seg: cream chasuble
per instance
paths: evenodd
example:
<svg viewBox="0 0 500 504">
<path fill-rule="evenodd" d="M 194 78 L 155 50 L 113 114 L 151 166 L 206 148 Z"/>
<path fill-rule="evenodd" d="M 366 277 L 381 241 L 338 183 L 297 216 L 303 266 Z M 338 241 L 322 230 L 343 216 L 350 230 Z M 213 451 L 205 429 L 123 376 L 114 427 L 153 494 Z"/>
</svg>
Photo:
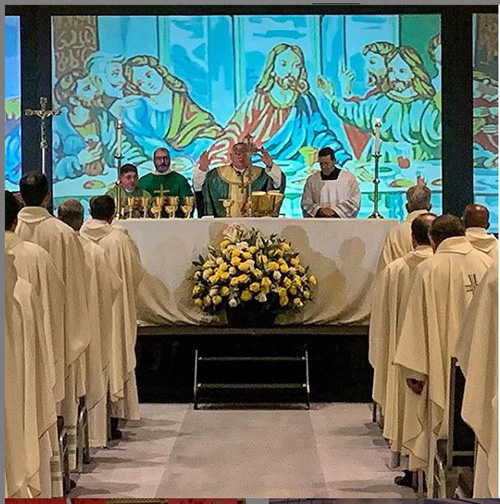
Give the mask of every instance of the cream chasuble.
<svg viewBox="0 0 500 504">
<path fill-rule="evenodd" d="M 488 234 L 486 229 L 477 227 L 473 227 L 466 230 L 466 236 L 474 248 L 483 252 L 490 256 L 491 258 L 498 257 L 498 241 L 494 235 Z"/>
<path fill-rule="evenodd" d="M 438 247 L 435 254 L 417 267 L 408 300 L 408 306 L 402 324 L 394 362 L 404 368 L 403 376 L 426 380 L 424 390 L 418 398 L 418 413 L 409 425 L 404 425 L 403 446 L 410 451 L 410 470 L 425 468 L 432 474 L 431 462 L 437 438 L 447 438 L 448 387 L 450 360 L 455 354 L 455 346 L 462 324 L 465 311 L 472 298 L 474 290 L 493 261 L 484 254 L 474 249 L 465 237 L 453 237 L 445 240 Z"/>
<path fill-rule="evenodd" d="M 104 249 L 86 238 L 79 236 L 85 255 L 89 285 L 89 294 L 88 299 L 91 330 L 91 338 L 89 346 L 86 352 L 86 405 L 89 416 L 89 441 L 91 447 L 103 447 L 107 445 L 107 409 L 108 369 L 111 351 L 112 319 L 113 307 L 122 285 L 121 281 L 108 260 Z"/>
<path fill-rule="evenodd" d="M 52 261 L 49 254 L 40 246 L 23 240 L 13 232 L 5 231 L 5 252 L 13 255 L 17 274 L 31 284 L 36 294 L 40 298 L 43 309 L 43 323 L 45 335 L 49 337 L 50 350 L 54 363 L 54 378 L 55 382 L 54 395 L 56 402 L 60 402 L 64 397 L 65 376 L 64 331 L 64 316 L 65 286 Z"/>
<path fill-rule="evenodd" d="M 340 170 L 337 180 L 323 180 L 320 172 L 314 173 L 307 178 L 304 188 L 301 205 L 304 217 L 315 217 L 321 207 L 327 207 L 332 209 L 338 214 L 340 218 L 354 218 L 358 214 L 361 202 L 361 193 L 354 175 L 345 170 Z"/>
<path fill-rule="evenodd" d="M 428 213 L 428 210 L 417 210 L 408 214 L 405 221 L 391 228 L 389 232 L 387 233 L 379 259 L 377 267 L 377 272 L 379 272 L 391 262 L 398 258 L 402 257 L 413 249 L 412 245 L 411 230 L 411 223 L 419 216 Z"/>
<path fill-rule="evenodd" d="M 369 359 L 374 370 L 373 399 L 381 406 L 384 417 L 384 436 L 391 441 L 391 451 L 401 452 L 401 438 L 404 404 L 404 388 L 400 382 L 401 377 L 399 367 L 392 364 L 398 340 L 398 330 L 405 312 L 407 300 L 415 268 L 423 261 L 434 255 L 431 246 L 419 246 L 416 250 L 408 253 L 403 257 L 391 262 L 385 269 L 381 271 L 374 291 L 370 323 L 369 339 L 370 343 Z"/>
<path fill-rule="evenodd" d="M 114 415 L 121 418 L 133 420 L 139 418 L 139 410 L 135 374 L 135 351 L 137 316 L 136 311 L 136 299 L 138 287 L 145 272 L 139 257 L 137 247 L 128 234 L 104 221 L 92 219 L 84 223 L 80 231 L 81 235 L 89 239 L 103 248 L 112 266 L 122 281 L 122 289 L 118 295 L 113 310 L 112 319 L 113 323 L 110 374 L 110 388 L 111 400 L 115 402 Z"/>
<path fill-rule="evenodd" d="M 474 474 L 474 498 L 498 498 L 498 424 L 497 411 L 498 377 L 497 373 L 498 357 L 498 263 L 495 263 L 487 272 L 478 288 L 465 316 L 463 328 L 457 343 L 456 356 L 466 378 L 465 391 L 461 417 L 472 427 L 478 441 L 478 454 Z"/>
</svg>

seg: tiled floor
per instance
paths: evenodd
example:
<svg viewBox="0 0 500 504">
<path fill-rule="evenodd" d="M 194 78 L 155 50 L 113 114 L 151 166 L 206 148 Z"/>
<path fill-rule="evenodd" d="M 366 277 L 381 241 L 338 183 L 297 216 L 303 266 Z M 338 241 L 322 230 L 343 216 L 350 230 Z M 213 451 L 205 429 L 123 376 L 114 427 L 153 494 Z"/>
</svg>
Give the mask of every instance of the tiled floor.
<svg viewBox="0 0 500 504">
<path fill-rule="evenodd" d="M 376 425 L 372 424 L 370 406 L 366 404 L 335 404 L 313 404 L 311 410 L 204 410 L 194 411 L 190 405 L 168 404 L 141 404 L 143 420 L 136 425 L 126 427 L 122 440 L 110 448 L 94 452 L 92 464 L 86 467 L 86 472 L 77 477 L 78 486 L 71 497 L 274 497 L 278 498 L 315 497 L 341 497 L 376 498 L 414 497 L 413 491 L 395 486 L 393 480 L 398 473 L 388 468 L 390 453 Z"/>
</svg>

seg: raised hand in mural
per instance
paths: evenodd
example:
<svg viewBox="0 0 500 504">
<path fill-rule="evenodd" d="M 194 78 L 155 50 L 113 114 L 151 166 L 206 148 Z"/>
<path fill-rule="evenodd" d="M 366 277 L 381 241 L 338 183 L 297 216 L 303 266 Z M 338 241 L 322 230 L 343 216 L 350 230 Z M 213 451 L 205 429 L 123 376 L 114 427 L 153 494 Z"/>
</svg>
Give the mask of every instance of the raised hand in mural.
<svg viewBox="0 0 500 504">
<path fill-rule="evenodd" d="M 333 82 L 327 79 L 321 75 L 319 75 L 317 79 L 317 85 L 320 90 L 327 99 L 330 100 L 335 96 L 335 88 Z"/>
<path fill-rule="evenodd" d="M 343 98 L 348 97 L 352 95 L 352 90 L 354 81 L 356 76 L 354 71 L 348 69 L 341 63 L 339 66 L 339 76 L 341 91 Z"/>
<path fill-rule="evenodd" d="M 205 172 L 208 171 L 210 162 L 209 156 L 207 151 L 203 151 L 199 158 L 198 164 L 200 169 Z"/>
</svg>

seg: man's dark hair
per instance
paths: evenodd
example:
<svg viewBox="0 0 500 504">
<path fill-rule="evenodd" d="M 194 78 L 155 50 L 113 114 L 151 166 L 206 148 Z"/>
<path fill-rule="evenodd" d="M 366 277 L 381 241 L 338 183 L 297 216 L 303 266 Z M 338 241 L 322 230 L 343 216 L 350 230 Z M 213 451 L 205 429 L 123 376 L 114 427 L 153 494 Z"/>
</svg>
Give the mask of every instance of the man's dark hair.
<svg viewBox="0 0 500 504">
<path fill-rule="evenodd" d="M 471 227 L 480 227 L 488 230 L 489 224 L 489 213 L 488 209 L 484 205 L 476 204 L 469 204 L 466 208 L 463 215 L 462 220 L 464 224 L 467 229 Z"/>
<path fill-rule="evenodd" d="M 138 174 L 138 171 L 136 166 L 130 163 L 128 163 L 121 166 L 120 171 L 120 176 L 127 174 L 125 173 L 133 172 L 137 174 Z"/>
<path fill-rule="evenodd" d="M 436 216 L 435 214 L 431 213 L 426 213 L 419 216 L 411 222 L 411 231 L 418 245 L 431 245 L 429 235 L 429 231 Z"/>
<path fill-rule="evenodd" d="M 113 198 L 108 195 L 94 196 L 90 201 L 90 213 L 93 219 L 108 221 L 114 216 L 115 212 L 115 203 Z"/>
<path fill-rule="evenodd" d="M 47 177 L 44 174 L 36 172 L 32 172 L 23 176 L 20 182 L 20 191 L 22 198 L 27 206 L 41 206 L 45 198 L 49 193 L 49 185 Z"/>
<path fill-rule="evenodd" d="M 438 217 L 432 223 L 429 234 L 435 244 L 438 245 L 446 239 L 452 237 L 465 236 L 465 228 L 462 222 L 458 217 L 449 214 L 445 214 Z"/>
<path fill-rule="evenodd" d="M 20 206 L 16 198 L 12 192 L 5 190 L 5 231 L 11 230 L 20 210 Z"/>
<path fill-rule="evenodd" d="M 75 199 L 70 199 L 64 201 L 58 208 L 58 218 L 76 231 L 79 231 L 83 223 L 84 217 L 84 211 L 83 207 L 79 201 Z"/>
<path fill-rule="evenodd" d="M 325 147 L 318 151 L 318 158 L 320 157 L 324 157 L 329 156 L 333 161 L 335 158 L 335 154 L 334 150 L 330 147 Z"/>
</svg>

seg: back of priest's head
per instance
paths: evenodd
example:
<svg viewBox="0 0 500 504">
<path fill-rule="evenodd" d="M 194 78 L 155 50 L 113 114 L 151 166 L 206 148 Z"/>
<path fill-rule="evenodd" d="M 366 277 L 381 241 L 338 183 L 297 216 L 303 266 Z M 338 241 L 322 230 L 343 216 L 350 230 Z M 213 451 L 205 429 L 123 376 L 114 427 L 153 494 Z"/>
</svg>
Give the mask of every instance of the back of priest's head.
<svg viewBox="0 0 500 504">
<path fill-rule="evenodd" d="M 429 234 L 430 229 L 433 222 L 437 216 L 432 213 L 427 213 L 418 216 L 417 218 L 413 220 L 411 224 L 412 242 L 414 249 L 418 246 L 426 245 L 430 246 L 431 244 Z"/>
<path fill-rule="evenodd" d="M 458 217 L 449 214 L 445 214 L 436 218 L 432 224 L 429 233 L 434 251 L 445 239 L 454 237 L 465 236 L 465 228 L 462 222 Z"/>
<path fill-rule="evenodd" d="M 20 192 L 23 200 L 27 206 L 44 206 L 48 203 L 50 198 L 49 187 L 49 183 L 46 175 L 36 172 L 26 173 L 21 179 L 20 184 Z"/>
<path fill-rule="evenodd" d="M 106 221 L 110 223 L 113 219 L 115 214 L 115 203 L 113 198 L 108 195 L 94 196 L 90 201 L 90 213 L 93 219 Z"/>
<path fill-rule="evenodd" d="M 431 192 L 429 188 L 425 185 L 414 185 L 409 188 L 406 193 L 406 197 L 407 201 L 406 206 L 407 212 L 410 213 L 417 210 L 425 210 L 429 211 L 432 207 L 431 200 Z"/>
<path fill-rule="evenodd" d="M 84 218 L 84 211 L 83 207 L 79 201 L 75 199 L 70 199 L 64 201 L 58 208 L 58 218 L 64 222 L 76 231 L 79 231 L 83 224 Z"/>
<path fill-rule="evenodd" d="M 20 206 L 16 198 L 12 192 L 5 190 L 5 231 L 14 231 L 17 224 L 17 220 L 18 214 L 20 210 Z"/>
<path fill-rule="evenodd" d="M 478 204 L 469 204 L 465 209 L 462 219 L 464 224 L 467 229 L 473 227 L 478 227 L 488 229 L 490 224 L 489 221 L 489 210 L 485 206 Z"/>
</svg>

